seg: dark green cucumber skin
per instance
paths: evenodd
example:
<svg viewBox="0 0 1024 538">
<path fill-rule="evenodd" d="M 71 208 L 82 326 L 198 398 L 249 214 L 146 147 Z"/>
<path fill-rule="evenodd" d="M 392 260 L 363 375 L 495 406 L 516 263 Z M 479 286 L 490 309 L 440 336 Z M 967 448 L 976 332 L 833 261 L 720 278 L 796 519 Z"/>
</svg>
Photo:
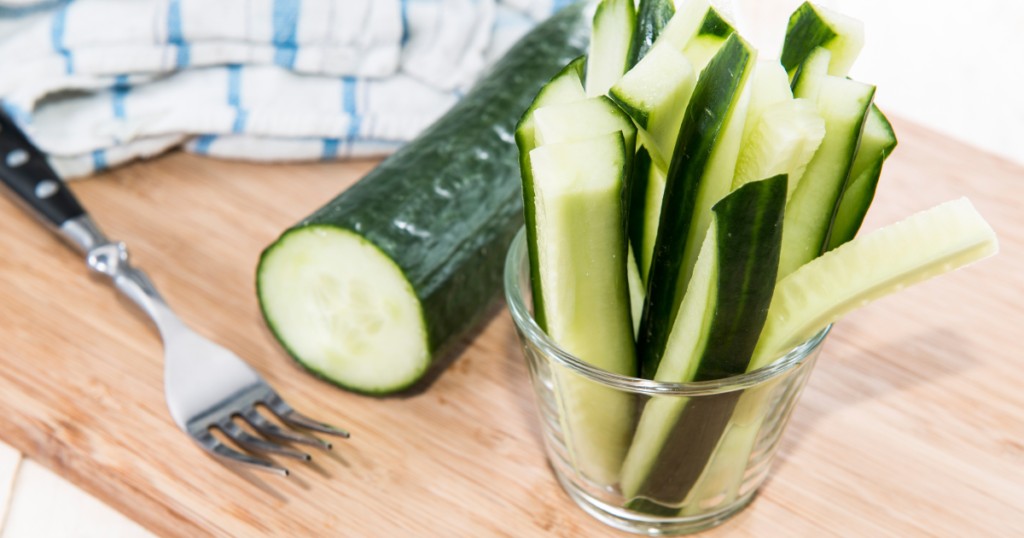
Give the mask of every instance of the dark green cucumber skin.
<svg viewBox="0 0 1024 538">
<path fill-rule="evenodd" d="M 648 280 L 648 286 L 637 343 L 638 354 L 641 364 L 641 377 L 652 379 L 660 363 L 672 324 L 676 307 L 677 286 L 687 286 L 679 277 L 686 240 L 695 215 L 700 183 L 735 96 L 741 89 L 745 66 L 749 65 L 753 50 L 734 32 L 707 65 L 698 81 L 687 108 L 668 171 L 659 224 Z"/>
<path fill-rule="evenodd" d="M 634 158 L 631 179 L 629 213 L 627 236 L 633 248 L 635 256 L 639 256 L 641 252 L 644 228 L 646 195 L 648 185 L 650 169 L 652 165 L 652 160 L 646 147 L 641 146 Z"/>
<path fill-rule="evenodd" d="M 830 251 L 850 241 L 855 237 L 872 202 L 881 173 L 884 157 L 880 155 L 858 178 L 851 178 L 851 183 L 845 191 L 834 220 L 832 230 L 827 248 Z"/>
<path fill-rule="evenodd" d="M 569 61 L 585 53 L 589 42 L 591 19 L 583 14 L 589 2 L 579 2 L 562 10 L 521 39 L 462 100 L 434 124 L 359 181 L 293 228 L 324 225 L 350 230 L 368 240 L 397 264 L 415 291 L 425 316 L 429 348 L 435 362 L 481 319 L 500 292 L 505 255 L 512 238 L 524 221 L 518 153 L 513 134 L 517 121 L 543 85 Z M 344 380 L 328 380 L 347 389 Z M 303 358 L 292 355 L 301 364 Z"/>
<path fill-rule="evenodd" d="M 788 73 L 792 74 L 816 47 L 828 45 L 837 35 L 831 28 L 819 15 L 810 2 L 805 2 L 790 17 L 780 61 Z"/>
<path fill-rule="evenodd" d="M 631 104 L 618 96 L 615 92 L 609 91 L 607 97 L 612 101 L 625 113 L 630 117 L 639 128 L 646 130 L 649 122 L 649 115 L 647 111 L 636 108 Z"/>
<path fill-rule="evenodd" d="M 703 381 L 720 379 L 745 373 L 765 322 L 774 290 L 781 251 L 783 221 L 787 190 L 787 175 L 780 175 L 769 179 L 749 183 L 730 193 L 713 207 L 718 225 L 717 231 L 719 266 L 715 311 L 706 346 L 702 353 L 693 379 L 679 381 Z M 703 472 L 728 424 L 742 391 L 735 391 L 716 395 L 696 397 L 687 402 L 637 495 L 663 504 L 676 505 L 683 502 Z"/>
<path fill-rule="evenodd" d="M 704 36 L 708 35 L 725 38 L 736 30 L 724 19 L 720 15 L 714 8 L 709 9 L 696 36 Z"/>
<path fill-rule="evenodd" d="M 531 287 L 534 319 L 543 331 L 547 330 L 543 295 L 540 282 L 536 232 L 536 208 L 534 204 L 535 196 L 531 162 L 529 153 L 535 146 L 535 140 L 526 140 L 526 136 L 520 127 L 530 116 L 537 106 L 535 98 L 516 124 L 515 139 L 519 157 L 519 165 L 522 183 L 522 189 L 524 218 L 526 226 L 528 251 L 531 267 Z M 573 69 L 582 82 L 586 57 L 582 54 L 570 62 L 555 75 L 549 81 L 562 76 Z"/>
<path fill-rule="evenodd" d="M 636 16 L 636 23 L 630 48 L 627 58 L 627 71 L 633 67 L 646 55 L 662 30 L 675 13 L 675 5 L 673 0 L 640 0 Z"/>
</svg>

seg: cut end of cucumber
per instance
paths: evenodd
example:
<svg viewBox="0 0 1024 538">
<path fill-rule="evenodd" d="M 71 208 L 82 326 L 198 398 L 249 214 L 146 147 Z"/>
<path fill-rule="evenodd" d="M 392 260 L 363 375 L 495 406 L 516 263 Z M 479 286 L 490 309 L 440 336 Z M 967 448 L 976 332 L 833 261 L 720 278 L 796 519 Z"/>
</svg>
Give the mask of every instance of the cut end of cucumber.
<svg viewBox="0 0 1024 538">
<path fill-rule="evenodd" d="M 257 272 L 258 295 L 268 324 L 282 344 L 299 363 L 320 376 L 345 388 L 369 394 L 390 393 L 410 386 L 424 374 L 430 362 L 428 337 L 420 303 L 412 287 L 394 262 L 368 241 L 353 232 L 333 226 L 310 226 L 288 232 L 264 253 Z"/>
</svg>

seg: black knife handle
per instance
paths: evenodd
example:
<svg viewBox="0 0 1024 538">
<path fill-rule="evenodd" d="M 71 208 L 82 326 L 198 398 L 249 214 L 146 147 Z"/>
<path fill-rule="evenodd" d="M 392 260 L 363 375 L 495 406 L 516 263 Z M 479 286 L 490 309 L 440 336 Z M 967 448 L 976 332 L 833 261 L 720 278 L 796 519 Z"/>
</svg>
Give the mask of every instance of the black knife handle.
<svg viewBox="0 0 1024 538">
<path fill-rule="evenodd" d="M 44 155 L 32 145 L 12 120 L 4 112 L 0 111 L 0 182 L 7 187 L 6 192 L 13 200 L 32 212 L 46 224 L 58 229 L 68 221 L 83 216 L 85 212 L 70 190 L 64 185 L 49 165 Z"/>
<path fill-rule="evenodd" d="M 32 145 L 12 120 L 0 109 L 0 190 L 6 195 L 81 252 L 87 253 L 96 247 L 109 242 L 91 219 L 73 194 L 63 183 L 49 165 L 44 155 Z"/>
</svg>

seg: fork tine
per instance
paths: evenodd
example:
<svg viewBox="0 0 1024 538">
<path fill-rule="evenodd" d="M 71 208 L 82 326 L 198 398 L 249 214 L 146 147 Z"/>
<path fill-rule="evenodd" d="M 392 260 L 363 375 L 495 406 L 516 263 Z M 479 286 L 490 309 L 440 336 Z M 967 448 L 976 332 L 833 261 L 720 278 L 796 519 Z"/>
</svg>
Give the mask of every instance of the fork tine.
<svg viewBox="0 0 1024 538">
<path fill-rule="evenodd" d="M 258 459 L 247 455 L 232 449 L 222 443 L 207 431 L 201 433 L 193 436 L 202 447 L 216 456 L 253 469 L 274 473 L 283 476 L 289 476 L 289 471 L 285 468 L 281 467 L 273 463 Z"/>
<path fill-rule="evenodd" d="M 308 454 L 298 450 L 276 444 L 254 436 L 250 434 L 243 429 L 230 418 L 226 418 L 217 424 L 218 428 L 233 440 L 247 448 L 271 453 L 303 461 L 310 461 L 312 457 Z"/>
<path fill-rule="evenodd" d="M 314 436 L 301 433 L 279 427 L 268 420 L 253 407 L 248 407 L 242 411 L 241 416 L 254 428 L 264 435 L 271 436 L 306 445 L 329 450 L 333 448 L 332 444 Z"/>
<path fill-rule="evenodd" d="M 350 438 L 350 432 L 314 420 L 299 413 L 276 394 L 272 394 L 263 401 L 279 418 L 289 423 L 323 433 L 344 438 Z"/>
</svg>

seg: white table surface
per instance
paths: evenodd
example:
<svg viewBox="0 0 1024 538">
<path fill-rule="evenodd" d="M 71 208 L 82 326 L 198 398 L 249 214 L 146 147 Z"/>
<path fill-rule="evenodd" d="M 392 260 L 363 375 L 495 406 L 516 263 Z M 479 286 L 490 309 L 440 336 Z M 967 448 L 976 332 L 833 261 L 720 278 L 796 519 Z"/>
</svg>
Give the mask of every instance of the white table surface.
<svg viewBox="0 0 1024 538">
<path fill-rule="evenodd" d="M 909 119 L 971 145 L 1024 165 L 1024 101 L 1017 95 L 1024 84 L 1024 72 L 1015 65 L 1024 55 L 1024 3 L 1019 0 L 974 0 L 968 10 L 962 2 L 926 0 L 823 0 L 819 3 L 866 22 L 867 43 L 850 77 L 879 86 L 875 100 L 886 113 Z M 17 451 L 0 441 L 0 538 L 149 538 L 152 534 L 45 468 L 21 456 Z M 788 16 L 803 0 L 736 0 L 741 28 L 745 37 L 761 50 L 761 58 L 775 58 L 781 46 Z"/>
</svg>

